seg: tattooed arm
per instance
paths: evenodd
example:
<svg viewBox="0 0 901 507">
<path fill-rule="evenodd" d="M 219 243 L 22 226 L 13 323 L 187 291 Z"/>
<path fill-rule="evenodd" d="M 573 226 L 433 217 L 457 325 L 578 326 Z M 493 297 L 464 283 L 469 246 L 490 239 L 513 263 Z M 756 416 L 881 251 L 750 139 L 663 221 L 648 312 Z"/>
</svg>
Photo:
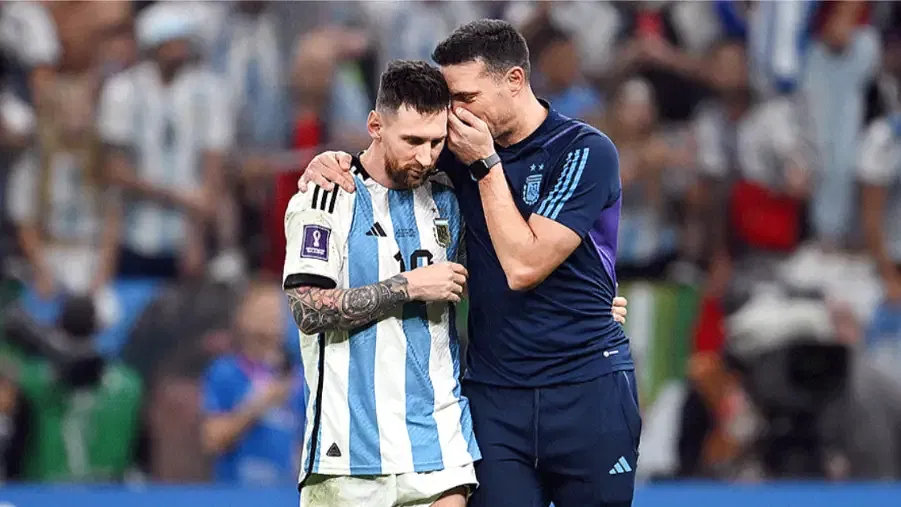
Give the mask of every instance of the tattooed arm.
<svg viewBox="0 0 901 507">
<path fill-rule="evenodd" d="M 408 279 L 401 274 L 378 283 L 351 289 L 326 289 L 310 286 L 302 286 L 286 290 L 295 321 L 302 332 L 309 335 L 331 330 L 349 330 L 366 325 L 383 317 L 404 303 L 411 300 L 408 290 Z"/>
<path fill-rule="evenodd" d="M 371 285 L 349 289 L 328 289 L 306 285 L 285 288 L 295 321 L 303 333 L 310 335 L 332 330 L 350 330 L 367 325 L 382 318 L 403 304 L 412 301 L 437 302 L 459 302 L 468 275 L 464 266 L 450 262 L 441 262 L 432 265 L 415 269 Z"/>
</svg>

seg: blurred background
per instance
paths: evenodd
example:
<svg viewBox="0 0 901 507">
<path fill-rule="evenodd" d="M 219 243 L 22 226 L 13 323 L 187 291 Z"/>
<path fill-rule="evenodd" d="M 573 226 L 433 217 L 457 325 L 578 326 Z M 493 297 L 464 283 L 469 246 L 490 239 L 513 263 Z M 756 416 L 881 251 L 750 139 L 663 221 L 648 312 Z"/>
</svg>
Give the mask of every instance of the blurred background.
<svg viewBox="0 0 901 507">
<path fill-rule="evenodd" d="M 427 59 L 436 44 L 460 24 L 483 17 L 508 19 L 524 33 L 531 48 L 534 89 L 563 114 L 583 119 L 607 133 L 619 147 L 624 196 L 618 259 L 620 292 L 630 300 L 627 328 L 637 362 L 644 418 L 637 506 L 698 501 L 788 505 L 804 502 L 900 505 L 901 488 L 852 486 L 862 481 L 901 482 L 901 4 L 889 2 L 602 1 L 257 2 L 4 1 L 0 6 L 0 305 L 0 500 L 22 505 L 59 504 L 41 483 L 117 483 L 149 494 L 67 489 L 66 500 L 82 505 L 297 502 L 294 487 L 307 390 L 300 369 L 297 332 L 278 286 L 284 257 L 283 213 L 302 169 L 314 154 L 324 149 L 361 150 L 369 141 L 365 126 L 381 71 L 392 58 Z M 797 480 L 827 481 L 834 489 L 784 485 Z M 193 484 L 189 489 L 159 491 L 150 484 Z M 734 488 L 735 483 L 767 483 L 769 489 Z"/>
</svg>

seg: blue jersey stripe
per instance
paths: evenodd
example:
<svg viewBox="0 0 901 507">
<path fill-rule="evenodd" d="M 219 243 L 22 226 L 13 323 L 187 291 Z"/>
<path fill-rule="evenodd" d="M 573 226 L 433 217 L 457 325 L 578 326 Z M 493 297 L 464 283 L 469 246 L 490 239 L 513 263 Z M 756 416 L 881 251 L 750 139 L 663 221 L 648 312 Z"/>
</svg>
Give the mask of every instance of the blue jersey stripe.
<svg viewBox="0 0 901 507">
<path fill-rule="evenodd" d="M 567 178 L 567 175 L 578 159 L 579 149 L 567 154 L 565 158 L 565 164 L 557 181 L 553 189 L 542 202 L 536 212 L 538 214 L 544 216 L 547 211 L 552 207 L 554 202 L 563 194 L 565 187 L 565 182 Z"/>
<path fill-rule="evenodd" d="M 580 181 L 589 156 L 589 148 L 585 147 L 582 151 L 581 159 L 578 163 L 578 168 L 574 171 L 571 169 L 570 173 L 574 173 L 569 176 L 566 193 L 557 203 L 555 207 L 550 212 L 546 217 L 556 221 L 556 219 L 563 207 L 573 195 Z M 572 168 L 576 168 L 576 162 L 574 161 Z M 601 168 L 605 170 L 607 168 Z"/>
<path fill-rule="evenodd" d="M 403 308 L 403 330 L 407 340 L 406 361 L 406 401 L 407 429 L 411 444 L 414 470 L 418 472 L 434 470 L 435 465 L 443 462 L 437 425 L 433 415 L 434 405 L 434 392 L 429 375 L 431 340 L 425 304 L 420 302 L 406 303 Z M 413 192 L 408 190 L 401 191 L 389 190 L 389 210 L 394 229 L 394 234 L 407 269 L 412 270 L 430 260 L 421 250 L 420 233 L 415 217 Z"/>
<path fill-rule="evenodd" d="M 350 416 L 349 432 L 350 472 L 365 469 L 367 474 L 379 474 L 381 465 L 380 439 L 376 408 L 375 371 L 377 324 L 373 323 L 365 327 L 352 331 L 349 337 L 348 405 Z M 379 282 L 379 251 L 378 238 L 364 234 L 374 221 L 371 197 L 368 190 L 361 180 L 357 177 L 353 220 L 348 240 L 348 263 L 349 287 L 359 287 Z M 319 448 L 331 445 L 327 442 L 321 442 Z"/>
</svg>

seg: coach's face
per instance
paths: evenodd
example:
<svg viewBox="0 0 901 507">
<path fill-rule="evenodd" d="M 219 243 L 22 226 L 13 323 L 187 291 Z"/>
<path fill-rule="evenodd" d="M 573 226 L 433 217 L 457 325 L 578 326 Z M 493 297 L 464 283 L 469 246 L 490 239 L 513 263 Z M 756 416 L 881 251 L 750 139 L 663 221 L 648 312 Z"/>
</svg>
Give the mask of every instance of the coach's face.
<svg viewBox="0 0 901 507">
<path fill-rule="evenodd" d="M 383 114 L 374 111 L 370 114 L 369 129 L 371 136 L 384 148 L 386 173 L 399 188 L 414 188 L 423 184 L 434 169 L 444 144 L 447 133 L 447 110 L 432 114 L 423 114 L 404 104 L 396 112 Z"/>
<path fill-rule="evenodd" d="M 455 65 L 442 66 L 441 70 L 450 89 L 453 108 L 463 107 L 482 120 L 486 122 L 494 138 L 499 139 L 506 135 L 516 113 L 514 98 L 525 86 L 525 75 L 521 67 L 515 67 L 503 74 L 491 72 L 482 60 Z"/>
</svg>

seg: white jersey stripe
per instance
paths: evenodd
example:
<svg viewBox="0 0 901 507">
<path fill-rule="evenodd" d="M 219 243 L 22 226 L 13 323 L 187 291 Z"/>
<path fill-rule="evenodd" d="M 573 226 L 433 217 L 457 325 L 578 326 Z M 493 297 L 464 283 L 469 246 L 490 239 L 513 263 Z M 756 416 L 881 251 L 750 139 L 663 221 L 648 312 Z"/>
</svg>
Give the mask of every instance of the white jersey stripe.
<svg viewBox="0 0 901 507">
<path fill-rule="evenodd" d="M 406 370 L 398 363 L 397 359 L 406 357 L 408 343 L 401 324 L 402 311 L 398 310 L 394 318 L 384 319 L 378 323 L 380 337 L 393 337 L 389 339 L 380 339 L 377 344 L 376 381 L 377 410 L 381 451 L 383 468 L 395 470 L 413 470 L 414 464 L 412 449 L 405 425 L 400 423 L 406 420 Z M 399 250 L 392 238 L 396 237 L 387 199 L 379 199 L 373 202 L 374 212 L 374 227 L 377 223 L 384 232 L 386 237 L 378 237 L 380 257 L 391 261 L 382 263 L 379 275 L 381 279 L 386 279 L 400 272 L 399 263 L 394 256 L 399 255 Z"/>
</svg>

